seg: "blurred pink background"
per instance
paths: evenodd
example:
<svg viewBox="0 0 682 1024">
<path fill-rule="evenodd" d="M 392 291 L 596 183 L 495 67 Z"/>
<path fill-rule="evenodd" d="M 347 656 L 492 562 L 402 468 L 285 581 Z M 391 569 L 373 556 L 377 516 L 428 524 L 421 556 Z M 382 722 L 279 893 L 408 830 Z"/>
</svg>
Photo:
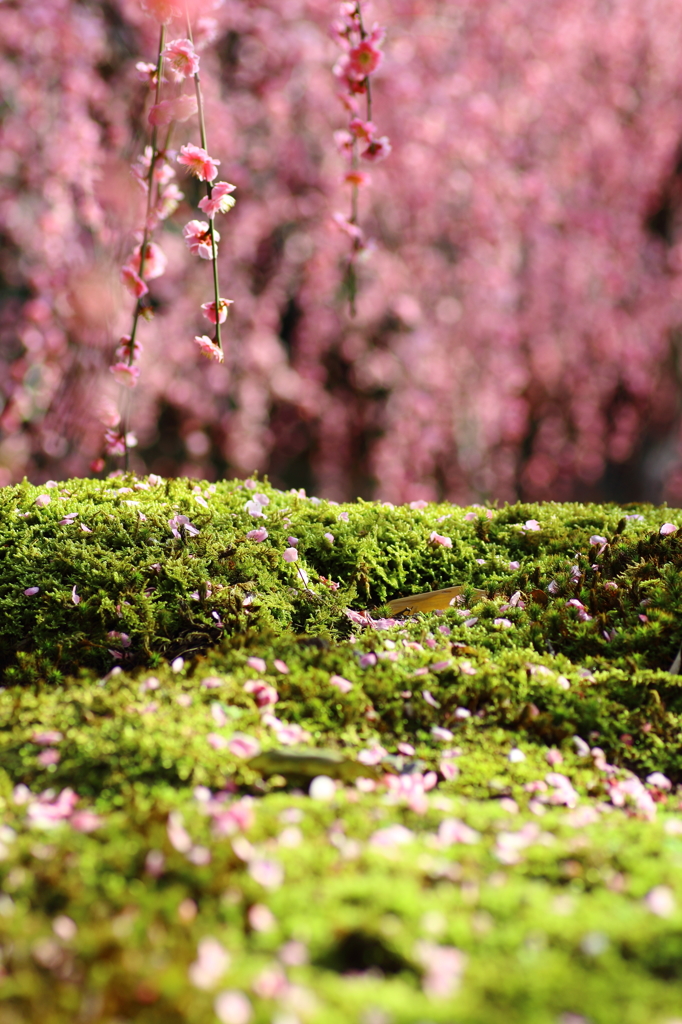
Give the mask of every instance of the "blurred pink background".
<svg viewBox="0 0 682 1024">
<path fill-rule="evenodd" d="M 192 339 L 207 329 L 198 307 L 211 298 L 210 265 L 189 255 L 180 231 L 196 214 L 197 183 L 177 175 L 188 199 L 155 237 L 168 258 L 168 273 L 150 284 L 157 316 L 139 329 L 144 351 L 131 419 L 139 440 L 131 465 L 139 472 L 208 477 L 267 473 L 275 486 L 298 487 L 331 499 L 602 499 L 682 502 L 680 435 L 682 286 L 682 16 L 675 0 L 373 0 L 365 16 L 386 26 L 385 61 L 373 77 L 374 121 L 394 146 L 390 158 L 370 169 L 372 183 L 361 195 L 361 222 L 377 244 L 361 266 L 358 314 L 351 320 L 340 291 L 349 239 L 331 221 L 334 211 L 349 212 L 343 162 L 332 135 L 347 124 L 332 69 L 340 51 L 328 31 L 338 5 L 327 0 L 228 0 L 209 14 L 218 21 L 218 39 L 201 54 L 210 153 L 221 161 L 221 178 L 236 184 L 236 208 L 220 221 L 222 294 L 234 301 L 224 332 L 225 366 L 202 360 Z M 133 301 L 119 284 L 119 271 L 142 221 L 144 199 L 128 168 L 145 144 L 148 90 L 134 73 L 137 60 L 154 61 L 159 29 L 134 0 L 23 0 L 2 4 L 0 171 L 0 484 L 89 474 L 119 388 L 107 370 L 119 337 L 129 329 Z M 173 144 L 198 141 L 194 118 L 178 127 Z"/>
</svg>

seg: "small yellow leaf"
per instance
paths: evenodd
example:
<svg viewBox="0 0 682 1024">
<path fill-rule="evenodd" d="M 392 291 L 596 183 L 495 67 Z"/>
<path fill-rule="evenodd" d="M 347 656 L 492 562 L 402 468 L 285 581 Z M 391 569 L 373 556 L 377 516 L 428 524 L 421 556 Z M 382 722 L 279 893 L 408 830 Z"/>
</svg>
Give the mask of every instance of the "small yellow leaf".
<svg viewBox="0 0 682 1024">
<path fill-rule="evenodd" d="M 392 615 L 406 610 L 424 612 L 439 610 L 447 610 L 457 596 L 463 594 L 466 588 L 460 585 L 447 588 L 394 599 L 386 603 Z M 483 600 L 487 596 L 485 591 L 476 589 L 472 592 L 477 600 Z"/>
</svg>

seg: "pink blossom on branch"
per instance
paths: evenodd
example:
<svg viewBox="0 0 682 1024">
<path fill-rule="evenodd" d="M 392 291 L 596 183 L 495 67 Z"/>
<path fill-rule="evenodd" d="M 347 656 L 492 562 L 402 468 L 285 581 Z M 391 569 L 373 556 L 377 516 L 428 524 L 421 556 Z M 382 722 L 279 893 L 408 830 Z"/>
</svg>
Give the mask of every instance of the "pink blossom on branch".
<svg viewBox="0 0 682 1024">
<path fill-rule="evenodd" d="M 195 336 L 194 341 L 200 346 L 201 354 L 210 359 L 214 360 L 220 363 L 224 362 L 224 353 L 207 335 Z"/>
<path fill-rule="evenodd" d="M 126 265 L 121 268 L 120 276 L 122 282 L 131 294 L 137 299 L 142 297 L 147 294 L 149 290 L 146 284 L 140 277 L 134 268 Z"/>
<path fill-rule="evenodd" d="M 153 126 L 166 126 L 175 121 L 184 122 L 197 112 L 197 98 L 192 95 L 182 95 L 172 99 L 163 100 L 151 107 L 148 114 L 148 121 Z"/>
<path fill-rule="evenodd" d="M 361 158 L 370 162 L 378 162 L 386 158 L 391 152 L 392 148 L 389 140 L 387 136 L 383 136 L 379 138 L 372 138 L 369 142 L 368 146 L 360 153 Z"/>
<path fill-rule="evenodd" d="M 138 366 L 129 364 L 122 362 L 118 362 L 110 367 L 110 371 L 117 382 L 129 388 L 133 388 L 137 383 L 139 377 L 140 371 Z"/>
<path fill-rule="evenodd" d="M 182 17 L 183 11 L 183 7 L 180 0 L 140 0 L 142 9 L 151 15 L 157 21 L 161 24 L 168 24 L 174 18 Z"/>
<path fill-rule="evenodd" d="M 127 261 L 126 266 L 142 276 L 146 280 L 151 280 L 161 276 L 166 272 L 167 260 L 164 254 L 157 244 L 150 242 L 145 248 L 145 256 L 141 270 L 142 258 L 142 244 L 137 246 Z"/>
<path fill-rule="evenodd" d="M 345 74 L 356 80 L 362 79 L 373 73 L 382 64 L 383 54 L 368 37 L 349 51 L 344 68 Z"/>
<path fill-rule="evenodd" d="M 229 194 L 235 190 L 236 186 L 226 182 L 217 182 L 212 187 L 210 196 L 203 197 L 198 204 L 199 208 L 212 220 L 217 212 L 226 213 L 235 205 L 235 199 Z"/>
<path fill-rule="evenodd" d="M 201 308 L 204 316 L 212 323 L 216 324 L 216 305 L 215 301 L 210 301 L 202 304 Z M 234 300 L 221 298 L 218 305 L 219 311 L 218 321 L 222 324 L 227 320 L 229 306 L 233 304 Z"/>
<path fill-rule="evenodd" d="M 211 260 L 213 257 L 213 250 L 209 224 L 206 222 L 196 220 L 192 220 L 186 224 L 183 230 L 183 236 L 190 251 L 194 255 L 198 255 L 201 259 Z M 217 247 L 217 243 L 220 238 L 219 233 L 214 228 L 213 237 Z"/>
<path fill-rule="evenodd" d="M 182 145 L 180 153 L 177 158 L 177 162 L 187 167 L 190 173 L 202 181 L 211 182 L 216 178 L 220 161 L 210 157 L 206 150 L 193 144 Z"/>
<path fill-rule="evenodd" d="M 193 44 L 188 38 L 173 40 L 164 51 L 168 69 L 174 81 L 178 82 L 199 73 L 200 59 L 194 48 Z"/>
</svg>

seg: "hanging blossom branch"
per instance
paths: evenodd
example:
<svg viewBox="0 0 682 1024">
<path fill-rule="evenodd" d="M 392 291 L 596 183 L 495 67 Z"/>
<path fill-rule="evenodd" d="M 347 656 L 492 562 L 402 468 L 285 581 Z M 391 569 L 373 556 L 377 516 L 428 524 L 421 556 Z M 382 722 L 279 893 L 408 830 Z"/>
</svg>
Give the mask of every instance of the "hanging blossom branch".
<svg viewBox="0 0 682 1024">
<path fill-rule="evenodd" d="M 221 324 L 225 322 L 232 300 L 221 298 L 218 274 L 218 251 L 217 246 L 220 236 L 214 224 L 215 213 L 227 213 L 235 204 L 235 198 L 229 194 L 236 188 L 232 184 L 222 181 L 213 183 L 218 173 L 219 161 L 209 156 L 199 71 L 199 59 L 194 51 L 189 16 L 187 20 L 188 39 L 177 40 L 169 46 L 167 51 L 171 65 L 177 74 L 191 73 L 194 81 L 199 120 L 201 146 L 189 144 L 182 147 L 177 161 L 186 166 L 189 172 L 206 184 L 207 195 L 199 201 L 199 208 L 209 217 L 208 221 L 191 220 L 183 229 L 183 235 L 191 253 L 212 261 L 214 300 L 201 305 L 204 316 L 215 325 L 215 335 L 212 339 L 206 335 L 196 336 L 194 340 L 207 358 L 223 362 L 224 358 L 221 335 Z"/>
<path fill-rule="evenodd" d="M 151 237 L 159 224 L 175 212 L 183 196 L 175 181 L 175 171 L 172 163 L 175 159 L 207 186 L 207 195 L 198 203 L 210 222 L 194 220 L 185 226 L 183 233 L 191 253 L 212 261 L 214 300 L 201 306 L 205 317 L 216 326 L 215 338 L 194 337 L 203 354 L 220 362 L 224 359 L 220 330 L 233 300 L 220 298 L 217 263 L 219 233 L 213 223 L 216 212 L 229 212 L 236 200 L 229 194 L 236 187 L 226 182 L 214 182 L 219 162 L 208 155 L 199 70 L 200 58 L 194 47 L 190 22 L 187 15 L 188 38 L 175 39 L 166 45 L 167 24 L 183 12 L 169 0 L 149 0 L 142 5 L 161 22 L 157 64 L 139 63 L 135 66 L 139 76 L 154 89 L 154 101 L 147 116 L 152 129 L 150 144 L 132 166 L 132 172 L 147 196 L 144 226 L 139 242 L 122 267 L 121 280 L 135 299 L 131 332 L 120 339 L 110 371 L 118 382 L 127 389 L 135 388 L 140 374 L 138 362 L 143 349 L 137 335 L 140 318 L 150 320 L 154 312 L 148 298 L 148 282 L 162 275 L 166 268 L 166 257 Z M 124 457 L 127 465 L 129 449 L 138 443 L 128 428 L 130 405 L 126 392 L 123 415 L 112 412 L 105 436 L 105 454 Z M 201 146 L 184 145 L 178 156 L 169 146 L 175 123 L 185 121 L 196 112 L 199 116 Z M 184 93 L 161 100 L 164 69 L 177 86 L 190 77 L 194 79 L 195 96 Z M 104 460 L 98 459 L 91 466 L 96 472 L 104 468 Z M 165 142 L 159 147 L 159 133 L 166 128 Z"/>
<path fill-rule="evenodd" d="M 348 168 L 342 180 L 351 187 L 350 217 L 337 212 L 333 216 L 335 223 L 350 237 L 352 244 L 345 280 L 351 315 L 356 313 L 357 279 L 356 264 L 359 256 L 370 247 L 359 224 L 359 190 L 370 183 L 370 175 L 361 169 L 360 160 L 374 164 L 388 156 L 391 150 L 389 139 L 385 136 L 378 137 L 376 125 L 372 121 L 372 99 L 370 75 L 380 67 L 384 56 L 379 48 L 385 35 L 385 30 L 376 23 L 368 34 L 365 30 L 362 13 L 362 0 L 341 3 L 340 18 L 332 24 L 332 32 L 344 52 L 335 65 L 334 72 L 345 88 L 339 97 L 349 115 L 348 129 L 335 132 L 334 137 L 338 148 L 348 161 Z M 360 116 L 360 96 L 365 96 L 365 119 Z"/>
</svg>

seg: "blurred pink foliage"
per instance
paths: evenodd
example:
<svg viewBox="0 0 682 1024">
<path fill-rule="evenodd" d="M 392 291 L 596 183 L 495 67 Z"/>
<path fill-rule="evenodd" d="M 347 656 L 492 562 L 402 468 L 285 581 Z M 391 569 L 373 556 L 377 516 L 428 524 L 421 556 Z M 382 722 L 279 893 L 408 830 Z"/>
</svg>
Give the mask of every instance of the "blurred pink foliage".
<svg viewBox="0 0 682 1024">
<path fill-rule="evenodd" d="M 220 244 L 220 273 L 233 304 L 224 330 L 225 364 L 201 360 L 194 338 L 205 330 L 206 268 L 188 254 L 180 232 L 200 198 L 192 179 L 182 182 L 187 199 L 155 235 L 168 261 L 166 274 L 149 285 L 157 316 L 139 329 L 143 350 L 131 421 L 140 443 L 131 456 L 137 471 L 208 476 L 269 472 L 274 483 L 308 487 L 335 500 L 360 494 L 397 502 L 445 497 L 568 497 L 597 484 L 607 464 L 630 459 L 644 435 L 676 438 L 679 388 L 677 358 L 682 320 L 681 21 L 677 0 L 459 0 L 373 0 L 367 16 L 387 28 L 383 61 L 373 75 L 373 119 L 392 140 L 391 158 L 371 167 L 371 184 L 360 191 L 362 226 L 377 243 L 359 265 L 358 317 L 349 319 L 341 288 L 349 241 L 331 217 L 347 207 L 346 167 L 332 136 L 348 124 L 332 70 L 340 52 L 329 28 L 339 6 L 326 0 L 228 0 L 215 10 L 203 2 L 196 13 L 215 19 L 215 42 L 202 50 L 202 76 L 211 149 L 238 200 Z M 3 4 L 0 69 L 4 97 L 0 141 L 0 482 L 86 474 L 114 420 L 118 386 L 107 368 L 130 319 L 132 299 L 119 282 L 119 265 L 134 246 L 145 199 L 127 166 L 145 147 L 149 88 L 134 65 L 154 59 L 159 27 L 137 1 L 19 0 Z M 682 501 L 682 475 L 674 450 L 667 469 L 667 498 Z M 196 141 L 195 118 L 175 128 L 174 147 Z M 197 40 L 212 31 L 195 20 Z"/>
</svg>

